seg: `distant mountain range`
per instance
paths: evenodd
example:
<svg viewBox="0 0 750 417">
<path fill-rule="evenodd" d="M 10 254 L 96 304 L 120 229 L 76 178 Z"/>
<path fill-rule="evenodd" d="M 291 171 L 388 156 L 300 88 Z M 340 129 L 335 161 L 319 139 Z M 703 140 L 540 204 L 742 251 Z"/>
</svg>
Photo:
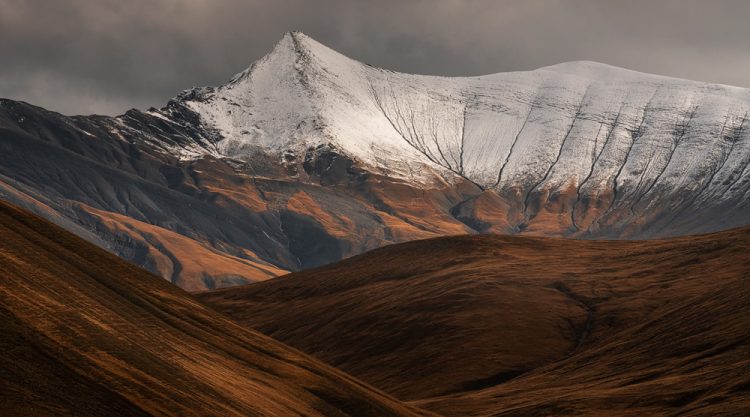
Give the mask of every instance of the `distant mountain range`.
<svg viewBox="0 0 750 417">
<path fill-rule="evenodd" d="M 287 33 L 271 52 L 221 87 L 188 89 L 160 109 L 132 110 L 120 116 L 65 116 L 20 102 L 0 99 L 0 197 L 40 214 L 73 232 L 192 291 L 263 280 L 285 272 L 325 264 L 387 244 L 437 236 L 478 233 L 525 234 L 596 239 L 641 239 L 707 232 L 750 224 L 750 90 L 649 75 L 590 62 L 573 62 L 531 71 L 458 78 L 401 74 L 353 61 L 300 33 Z"/>
</svg>

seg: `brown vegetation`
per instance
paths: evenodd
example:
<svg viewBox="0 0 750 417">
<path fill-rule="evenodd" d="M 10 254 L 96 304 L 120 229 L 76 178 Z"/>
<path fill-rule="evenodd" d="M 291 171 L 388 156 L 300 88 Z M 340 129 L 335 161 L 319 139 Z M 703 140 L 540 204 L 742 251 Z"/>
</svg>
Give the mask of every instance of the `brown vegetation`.
<svg viewBox="0 0 750 417">
<path fill-rule="evenodd" d="M 747 415 L 750 411 L 750 291 L 750 228 L 657 242 L 587 241 L 482 235 L 433 239 L 390 246 L 333 265 L 254 284 L 200 294 L 202 300 L 242 322 L 317 357 L 400 398 L 448 416 L 529 415 Z"/>
<path fill-rule="evenodd" d="M 0 389 L 0 414 L 12 416 L 143 416 L 147 415 L 180 416 L 413 416 L 423 414 L 344 374 L 256 332 L 245 329 L 204 306 L 182 290 L 37 217 L 0 202 Z"/>
</svg>

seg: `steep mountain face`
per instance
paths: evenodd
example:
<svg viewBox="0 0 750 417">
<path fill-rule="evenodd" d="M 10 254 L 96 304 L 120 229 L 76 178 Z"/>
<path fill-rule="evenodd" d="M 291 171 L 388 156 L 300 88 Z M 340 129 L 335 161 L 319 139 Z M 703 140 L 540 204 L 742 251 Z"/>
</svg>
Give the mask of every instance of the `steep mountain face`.
<svg viewBox="0 0 750 417">
<path fill-rule="evenodd" d="M 410 75 L 379 69 L 351 60 L 300 33 L 289 33 L 264 57 L 221 87 L 188 89 L 161 109 L 133 110 L 119 117 L 66 117 L 19 102 L 0 100 L 0 195 L 33 210 L 188 289 L 197 290 L 267 279 L 285 271 L 320 265 L 391 243 L 443 235 L 483 232 L 626 239 L 679 235 L 723 229 L 750 223 L 750 132 L 748 128 L 749 90 L 648 75 L 588 62 L 575 62 L 531 71 L 462 78 Z"/>
<path fill-rule="evenodd" d="M 292 270 L 324 264 L 390 243 L 442 235 L 470 233 L 471 229 L 450 214 L 449 208 L 472 196 L 474 185 L 439 181 L 427 188 L 359 170 L 351 159 L 325 148 L 314 149 L 294 164 L 284 165 L 259 157 L 250 162 L 209 156 L 184 161 L 164 149 L 203 134 L 183 119 L 184 126 L 168 122 L 156 116 L 132 111 L 121 117 L 66 117 L 22 103 L 0 100 L 0 198 L 18 204 L 139 265 L 166 278 L 188 290 L 200 290 L 263 280 Z"/>
<path fill-rule="evenodd" d="M 0 414 L 7 416 L 309 416 L 329 417 L 362 416 L 431 416 L 410 407 L 342 373 L 258 333 L 241 327 L 200 303 L 180 289 L 27 212 L 0 201 L 0 348 Z"/>
<path fill-rule="evenodd" d="M 750 183 L 747 174 L 750 157 L 750 131 L 746 126 L 750 100 L 749 90 L 648 75 L 590 62 L 567 63 L 530 72 L 498 74 L 471 78 L 430 77 L 393 73 L 353 61 L 300 34 L 288 34 L 270 54 L 219 89 L 199 91 L 185 103 L 222 138 L 210 152 L 245 159 L 259 150 L 295 154 L 310 146 L 333 144 L 368 169 L 413 182 L 428 181 L 435 171 L 446 178 L 459 175 L 484 190 L 494 190 L 509 206 L 500 231 L 537 231 L 591 236 L 628 237 L 684 233 L 697 218 L 709 213 L 740 214 Z M 463 204 L 459 211 L 473 215 L 477 202 Z M 714 221 L 705 230 L 727 226 Z M 487 223 L 498 223 L 490 214 Z"/>
<path fill-rule="evenodd" d="M 539 237 L 483 235 L 443 237 L 388 246 L 330 265 L 259 283 L 201 293 L 197 298 L 244 324 L 317 357 L 393 395 L 446 416 L 675 416 L 747 415 L 750 410 L 750 287 L 750 227 L 711 234 L 650 241 L 593 241 Z"/>
</svg>

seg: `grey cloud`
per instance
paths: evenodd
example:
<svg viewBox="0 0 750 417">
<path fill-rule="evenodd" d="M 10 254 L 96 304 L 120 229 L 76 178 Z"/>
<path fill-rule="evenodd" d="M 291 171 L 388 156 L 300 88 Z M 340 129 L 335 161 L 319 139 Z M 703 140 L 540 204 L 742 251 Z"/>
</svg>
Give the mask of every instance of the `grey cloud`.
<svg viewBox="0 0 750 417">
<path fill-rule="evenodd" d="M 377 0 L 246 0 L 97 0 L 0 0 L 0 97 L 19 99 L 68 114 L 87 113 L 118 114 L 131 107 L 159 106 L 180 91 L 194 85 L 219 85 L 270 50 L 286 30 L 300 30 L 347 55 L 377 66 L 405 72 L 447 75 L 474 75 L 503 71 L 524 70 L 571 60 L 593 60 L 647 72 L 750 87 L 750 24 L 750 2 L 743 0 L 621 0 Z"/>
</svg>

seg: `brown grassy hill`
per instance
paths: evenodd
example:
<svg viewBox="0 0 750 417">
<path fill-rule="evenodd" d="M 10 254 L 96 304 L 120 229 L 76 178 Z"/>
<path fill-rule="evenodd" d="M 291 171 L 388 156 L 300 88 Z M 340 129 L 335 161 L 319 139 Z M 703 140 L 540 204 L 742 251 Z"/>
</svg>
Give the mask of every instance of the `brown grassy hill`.
<svg viewBox="0 0 750 417">
<path fill-rule="evenodd" d="M 630 242 L 601 242 L 494 236 L 471 236 L 434 239 L 391 246 L 329 266 L 250 285 L 200 294 L 200 298 L 244 323 L 315 356 L 390 393 L 446 415 L 669 415 L 679 412 L 708 415 L 717 412 L 742 415 L 750 414 L 750 294 L 750 228 L 664 241 Z"/>
<path fill-rule="evenodd" d="M 260 334 L 240 327 L 167 282 L 128 263 L 37 217 L 0 202 L 0 414 L 12 416 L 139 416 L 143 415 L 186 416 L 414 416 L 420 413 L 332 368 Z"/>
<path fill-rule="evenodd" d="M 617 333 L 569 358 L 531 372 L 523 377 L 482 391 L 423 401 L 416 403 L 450 416 L 527 416 L 531 415 L 646 416 L 674 415 L 689 416 L 750 416 L 750 292 L 748 278 L 719 284 L 705 293 L 677 303 L 671 303 L 653 314 L 654 318 Z"/>
</svg>

